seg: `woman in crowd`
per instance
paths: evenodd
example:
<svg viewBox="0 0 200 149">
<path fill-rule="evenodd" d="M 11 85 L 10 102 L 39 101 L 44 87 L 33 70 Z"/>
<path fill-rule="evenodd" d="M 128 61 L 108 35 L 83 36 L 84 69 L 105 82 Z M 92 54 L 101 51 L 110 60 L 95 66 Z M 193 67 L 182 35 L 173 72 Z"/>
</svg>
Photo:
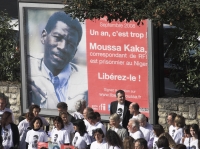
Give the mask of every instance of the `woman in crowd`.
<svg viewBox="0 0 200 149">
<path fill-rule="evenodd" d="M 199 142 L 198 141 L 200 136 L 199 135 L 199 126 L 196 124 L 192 124 L 190 127 L 190 131 L 191 137 L 187 138 L 185 138 L 184 143 L 184 144 L 187 148 L 188 149 L 197 148 L 195 149 L 199 148 L 198 145 L 199 147 Z"/>
<path fill-rule="evenodd" d="M 157 140 L 156 144 L 158 148 L 171 149 L 169 147 L 169 143 L 167 138 L 164 136 L 160 136 L 162 137 L 159 137 L 158 142 Z"/>
<path fill-rule="evenodd" d="M 182 138 L 180 143 L 183 144 L 184 144 L 184 140 L 187 138 L 191 137 L 190 130 L 190 125 L 185 125 L 184 128 L 183 132 L 184 130 L 184 136 Z"/>
<path fill-rule="evenodd" d="M 70 145 L 72 142 L 73 137 L 74 139 L 74 133 L 75 131 L 72 123 L 68 121 L 68 116 L 67 112 L 62 112 L 61 111 L 60 116 L 62 119 L 64 124 L 64 128 L 67 132 L 68 136 L 70 136 Z"/>
<path fill-rule="evenodd" d="M 90 149 L 102 149 L 104 144 L 106 143 L 104 139 L 104 134 L 101 128 L 96 128 L 98 129 L 93 130 L 93 137 L 94 137 L 96 141 L 95 141 L 91 144 Z"/>
<path fill-rule="evenodd" d="M 184 135 L 183 126 L 184 128 L 185 122 L 185 118 L 183 116 L 179 115 L 178 114 L 175 118 L 174 123 L 175 121 L 175 128 L 172 134 L 172 137 L 176 144 L 179 144 L 180 143 L 182 138 Z"/>
<path fill-rule="evenodd" d="M 185 145 L 181 144 L 177 144 L 175 148 L 176 149 L 187 149 Z"/>
<path fill-rule="evenodd" d="M 125 139 L 123 141 L 123 149 L 133 149 L 134 147 L 134 139 L 130 136 L 129 136 L 125 137 Z"/>
<path fill-rule="evenodd" d="M 26 148 L 26 144 L 25 140 L 27 132 L 30 130 L 30 125 L 29 125 L 31 120 L 35 117 L 34 116 L 33 113 L 29 112 L 25 114 L 26 119 L 22 120 L 19 124 L 18 126 L 20 138 L 20 147 L 21 149 L 25 149 Z"/>
<path fill-rule="evenodd" d="M 42 120 L 38 117 L 34 117 L 32 121 L 30 122 L 30 126 L 32 129 L 27 132 L 26 139 L 25 138 L 26 144 L 26 148 L 29 149 L 37 149 L 37 143 L 40 142 L 47 142 L 48 140 L 48 138 L 46 132 L 43 132 L 45 131 L 40 128 L 44 126 L 43 125 Z"/>
<path fill-rule="evenodd" d="M 104 149 L 122 149 L 123 148 L 123 144 L 121 139 L 118 134 L 114 131 L 112 130 L 108 130 L 106 134 L 106 139 L 107 143 L 104 144 Z"/>
<path fill-rule="evenodd" d="M 90 147 L 91 141 L 90 137 L 87 132 L 86 129 L 86 127 L 84 121 L 80 119 L 76 120 L 74 123 L 73 121 L 74 129 L 76 132 L 74 137 L 72 141 L 72 145 L 79 149 L 89 149 Z"/>
<path fill-rule="evenodd" d="M 165 132 L 163 127 L 160 125 L 158 124 L 153 126 L 153 130 L 155 135 L 153 143 L 153 149 L 158 149 L 157 144 L 156 146 L 156 141 L 160 138 L 158 137 L 164 136 L 168 139 L 169 143 L 169 147 L 171 148 L 175 148 L 176 144 L 172 138 L 169 134 L 170 133 Z"/>
<path fill-rule="evenodd" d="M 1 121 L 0 132 L 2 133 L 0 133 L 2 137 L 2 144 L 4 149 L 9 149 L 13 147 L 14 147 L 18 148 L 19 146 L 19 133 L 17 125 L 13 124 L 12 117 L 12 113 L 7 111 L 5 111 L 2 116 Z"/>
<path fill-rule="evenodd" d="M 124 140 L 126 136 L 127 138 L 128 134 L 127 130 L 120 125 L 121 120 L 119 115 L 115 113 L 111 115 L 109 119 L 110 124 L 111 128 L 110 129 L 116 132 L 122 140 Z"/>
<path fill-rule="evenodd" d="M 76 112 L 72 113 L 72 116 L 76 119 L 83 119 L 84 118 L 83 113 L 83 111 L 86 107 L 86 101 L 83 99 L 79 100 L 78 100 L 75 105 Z"/>
<path fill-rule="evenodd" d="M 64 129 L 64 124 L 62 118 L 58 116 L 57 116 L 53 119 L 54 127 L 51 132 L 51 142 L 54 144 L 62 145 L 66 144 L 64 145 L 69 145 L 70 143 L 70 136 L 67 131 L 68 130 Z"/>
</svg>

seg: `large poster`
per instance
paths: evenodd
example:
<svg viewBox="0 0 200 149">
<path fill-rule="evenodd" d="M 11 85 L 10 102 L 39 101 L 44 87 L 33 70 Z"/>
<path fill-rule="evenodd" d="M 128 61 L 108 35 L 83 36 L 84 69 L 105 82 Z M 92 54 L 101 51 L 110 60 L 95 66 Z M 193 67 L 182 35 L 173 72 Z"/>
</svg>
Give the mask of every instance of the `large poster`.
<svg viewBox="0 0 200 149">
<path fill-rule="evenodd" d="M 148 59 L 147 36 L 147 21 L 143 20 L 143 25 L 138 26 L 135 22 L 125 23 L 127 22 L 116 22 L 108 23 L 105 18 L 98 20 L 88 20 L 81 22 L 72 19 L 69 15 L 62 11 L 62 5 L 28 3 L 22 3 L 19 5 L 20 13 L 20 30 L 22 57 L 22 66 L 23 112 L 26 112 L 28 108 L 31 104 L 38 104 L 42 109 L 42 114 L 55 115 L 57 111 L 57 104 L 60 102 L 66 102 L 68 105 L 68 110 L 71 112 L 75 111 L 75 105 L 78 100 L 82 99 L 86 100 L 89 106 L 102 114 L 109 115 L 109 106 L 110 102 L 116 100 L 115 92 L 120 89 L 125 90 L 127 101 L 136 102 L 140 105 L 140 111 L 148 115 L 149 108 L 148 81 Z"/>
</svg>

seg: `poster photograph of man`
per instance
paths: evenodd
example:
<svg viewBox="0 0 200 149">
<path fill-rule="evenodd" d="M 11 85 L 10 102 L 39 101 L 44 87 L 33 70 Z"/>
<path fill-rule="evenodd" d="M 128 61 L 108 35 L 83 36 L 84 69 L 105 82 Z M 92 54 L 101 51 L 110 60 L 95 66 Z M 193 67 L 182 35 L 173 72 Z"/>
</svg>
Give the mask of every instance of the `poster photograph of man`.
<svg viewBox="0 0 200 149">
<path fill-rule="evenodd" d="M 56 105 L 60 102 L 65 102 L 69 105 L 68 108 L 69 111 L 75 111 L 75 105 L 76 101 L 82 99 L 87 100 L 88 96 L 88 91 L 86 57 L 85 28 L 84 23 L 80 23 L 77 19 L 70 18 L 72 17 L 61 10 L 56 9 L 32 8 L 27 8 L 25 12 L 25 33 L 24 38 L 26 55 L 27 67 L 27 95 L 26 108 L 33 104 L 40 105 L 41 108 L 46 109 L 57 109 Z"/>
</svg>

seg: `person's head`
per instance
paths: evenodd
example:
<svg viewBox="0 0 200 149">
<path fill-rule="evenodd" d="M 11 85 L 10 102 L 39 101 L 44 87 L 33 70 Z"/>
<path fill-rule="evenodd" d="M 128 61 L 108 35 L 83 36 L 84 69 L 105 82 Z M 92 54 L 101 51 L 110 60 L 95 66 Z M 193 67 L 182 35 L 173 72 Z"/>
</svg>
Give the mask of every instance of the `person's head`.
<svg viewBox="0 0 200 149">
<path fill-rule="evenodd" d="M 124 147 L 123 146 L 122 140 L 121 139 L 118 134 L 114 131 L 109 129 L 106 133 L 106 137 L 105 137 L 108 144 L 109 145 L 114 146 L 118 146 L 120 148 Z"/>
<path fill-rule="evenodd" d="M 53 122 L 56 129 L 57 127 L 57 130 L 62 130 L 60 129 L 64 128 L 64 124 L 62 118 L 58 116 L 56 116 L 55 118 L 54 116 Z"/>
<path fill-rule="evenodd" d="M 79 100 L 78 100 L 75 105 L 76 112 L 77 111 L 81 113 L 83 113 L 83 111 L 86 107 L 86 101 L 83 99 Z"/>
<path fill-rule="evenodd" d="M 47 67 L 51 72 L 55 71 L 56 75 L 63 70 L 63 69 L 74 57 L 76 53 L 77 49 L 77 47 L 82 37 L 82 28 L 80 24 L 77 19 L 73 19 L 70 15 L 65 13 L 66 12 L 59 11 L 50 16 L 45 28 L 42 33 L 41 37 L 41 41 L 44 46 L 44 62 Z"/>
<path fill-rule="evenodd" d="M 68 105 L 64 102 L 59 102 L 57 105 L 57 109 L 59 113 L 62 112 L 67 112 L 68 109 Z"/>
<path fill-rule="evenodd" d="M 91 107 L 86 107 L 83 111 L 84 120 L 85 119 L 87 119 L 87 114 L 91 112 L 95 112 L 94 111 Z"/>
<path fill-rule="evenodd" d="M 4 110 L 6 106 L 6 98 L 4 94 L 5 93 L 0 93 L 0 110 Z"/>
<path fill-rule="evenodd" d="M 133 149 L 134 147 L 134 139 L 130 136 L 128 136 L 124 138 L 123 143 L 123 149 Z"/>
<path fill-rule="evenodd" d="M 97 117 L 95 113 L 96 112 L 89 112 L 87 115 L 87 119 L 90 124 L 91 125 L 95 125 L 97 122 Z"/>
<path fill-rule="evenodd" d="M 118 101 L 119 104 L 124 104 L 125 100 L 125 92 L 122 90 L 118 90 L 116 93 L 116 97 Z"/>
<path fill-rule="evenodd" d="M 33 129 L 39 129 L 43 126 L 43 122 L 42 122 L 41 118 L 37 117 L 34 117 L 30 123 L 30 127 Z"/>
<path fill-rule="evenodd" d="M 174 121 L 176 116 L 177 116 L 177 114 L 172 112 L 173 113 L 169 113 L 167 119 L 168 126 L 169 125 L 174 125 Z"/>
<path fill-rule="evenodd" d="M 112 128 L 113 127 L 118 128 L 119 125 L 121 121 L 120 116 L 116 113 L 115 113 L 111 115 L 109 119 L 109 122 Z"/>
<path fill-rule="evenodd" d="M 158 138 L 160 135 L 160 134 L 164 133 L 164 128 L 161 126 L 163 125 L 157 124 L 153 126 L 154 133 Z"/>
<path fill-rule="evenodd" d="M 128 126 L 127 127 L 129 132 L 134 133 L 139 130 L 140 125 L 139 127 L 139 121 L 137 119 L 133 118 L 131 119 L 129 119 Z"/>
<path fill-rule="evenodd" d="M 192 124 L 190 127 L 190 133 L 192 137 L 198 138 L 199 130 L 199 126 L 196 124 Z"/>
<path fill-rule="evenodd" d="M 101 120 L 101 116 L 99 112 L 94 112 L 97 118 L 97 122 L 100 122 Z"/>
<path fill-rule="evenodd" d="M 185 125 L 184 128 L 184 137 L 188 137 L 187 138 L 191 137 L 190 130 L 190 125 Z"/>
<path fill-rule="evenodd" d="M 177 144 L 175 148 L 176 149 L 187 149 L 185 145 L 183 144 Z"/>
<path fill-rule="evenodd" d="M 13 122 L 12 119 L 12 113 L 7 111 L 5 111 L 2 116 L 1 121 L 1 125 L 4 129 L 5 127 L 5 126 Z"/>
<path fill-rule="evenodd" d="M 138 119 L 140 126 L 145 127 L 147 124 L 147 120 L 145 115 L 143 114 L 138 114 Z"/>
<path fill-rule="evenodd" d="M 36 118 L 38 116 L 40 111 L 41 111 L 41 108 L 37 105 L 31 105 L 31 107 L 29 107 L 29 112 L 32 112 Z"/>
<path fill-rule="evenodd" d="M 156 143 L 157 147 L 160 148 L 165 147 L 169 147 L 169 143 L 167 138 L 164 136 L 160 136 L 162 137 L 159 137 L 158 141 Z"/>
<path fill-rule="evenodd" d="M 174 120 L 175 126 L 176 127 L 183 128 L 185 124 L 185 118 L 183 116 L 179 115 L 177 115 Z"/>
<path fill-rule="evenodd" d="M 25 115 L 26 118 L 29 123 L 34 117 L 35 117 L 33 113 L 31 112 L 27 112 Z"/>
<path fill-rule="evenodd" d="M 67 112 L 60 112 L 60 116 L 62 119 L 64 124 L 68 124 L 68 116 Z"/>
<path fill-rule="evenodd" d="M 77 119 L 77 120 L 73 122 L 74 128 L 74 130 L 80 133 L 80 136 L 83 136 L 86 132 L 87 134 L 86 127 L 86 126 L 83 120 L 81 119 Z"/>
<path fill-rule="evenodd" d="M 134 147 L 134 149 L 148 149 L 147 145 L 147 141 L 143 138 L 138 138 L 140 139 L 135 140 Z"/>
<path fill-rule="evenodd" d="M 98 129 L 94 129 L 92 132 L 93 137 L 95 138 L 98 143 L 101 143 L 103 141 L 104 135 L 104 134 L 101 128 L 96 128 Z"/>
<path fill-rule="evenodd" d="M 139 108 L 140 108 L 138 104 L 138 103 L 133 102 L 133 103 L 130 104 L 129 107 L 130 114 L 139 113 Z"/>
</svg>

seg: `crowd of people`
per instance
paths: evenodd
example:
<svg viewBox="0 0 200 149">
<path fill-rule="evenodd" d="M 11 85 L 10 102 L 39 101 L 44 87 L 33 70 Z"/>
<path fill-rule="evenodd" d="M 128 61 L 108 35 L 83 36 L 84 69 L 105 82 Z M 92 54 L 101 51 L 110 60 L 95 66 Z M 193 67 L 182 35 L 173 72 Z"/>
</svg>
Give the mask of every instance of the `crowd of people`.
<svg viewBox="0 0 200 149">
<path fill-rule="evenodd" d="M 61 102 L 56 105 L 59 112 L 59 116 L 55 116 L 53 120 L 53 128 L 49 131 L 49 124 L 46 119 L 40 116 L 39 113 L 41 109 L 38 105 L 31 105 L 25 116 L 25 119 L 21 118 L 19 124 L 15 125 L 13 122 L 14 118 L 11 109 L 5 108 L 6 104 L 6 100 L 4 94 L 0 94 L 0 112 L 1 116 L 0 135 L 0 149 L 37 149 L 38 142 L 51 142 L 58 145 L 71 145 L 78 149 L 157 149 L 161 148 L 166 149 L 198 149 L 200 145 L 199 139 L 200 137 L 198 124 L 185 125 L 185 118 L 182 116 L 175 113 L 169 113 L 167 117 L 167 121 L 169 125 L 168 131 L 165 131 L 162 125 L 158 124 L 152 125 L 148 123 L 148 118 L 143 114 L 139 112 L 139 105 L 136 103 L 131 103 L 125 99 L 125 92 L 119 89 L 116 93 L 117 100 L 112 102 L 110 108 L 109 127 L 105 127 L 101 121 L 101 115 L 90 107 L 86 107 L 86 100 L 81 100 L 77 101 L 75 107 L 77 111 L 71 114 L 67 112 L 69 108 L 65 102 Z"/>
</svg>

